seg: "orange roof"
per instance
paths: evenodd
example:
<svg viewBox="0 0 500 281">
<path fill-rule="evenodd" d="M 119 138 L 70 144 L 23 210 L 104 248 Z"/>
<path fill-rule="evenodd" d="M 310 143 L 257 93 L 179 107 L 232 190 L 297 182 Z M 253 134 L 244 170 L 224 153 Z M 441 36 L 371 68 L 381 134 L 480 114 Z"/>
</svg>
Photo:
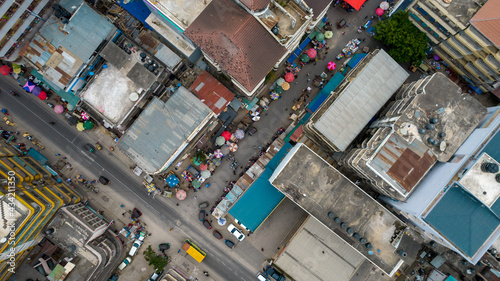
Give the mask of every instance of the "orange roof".
<svg viewBox="0 0 500 281">
<path fill-rule="evenodd" d="M 470 22 L 477 30 L 486 37 L 498 47 L 500 47 L 500 0 L 490 0 L 484 4 L 484 5 L 473 17 Z"/>
<path fill-rule="evenodd" d="M 206 71 L 203 71 L 197 78 L 193 84 L 188 89 L 192 92 L 206 105 L 216 114 L 220 114 L 226 107 L 229 102 L 236 96 L 215 78 Z"/>
<path fill-rule="evenodd" d="M 358 11 L 359 11 L 361 7 L 364 3 L 367 0 L 348 0 L 344 1 L 346 2 L 352 7 Z"/>
</svg>

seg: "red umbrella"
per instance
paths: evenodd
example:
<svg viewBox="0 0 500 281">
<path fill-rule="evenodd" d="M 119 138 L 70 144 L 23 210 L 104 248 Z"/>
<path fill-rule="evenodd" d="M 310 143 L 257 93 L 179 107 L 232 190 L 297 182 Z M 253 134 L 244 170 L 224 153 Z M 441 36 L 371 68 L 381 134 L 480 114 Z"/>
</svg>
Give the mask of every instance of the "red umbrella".
<svg viewBox="0 0 500 281">
<path fill-rule="evenodd" d="M 46 92 L 42 91 L 41 91 L 38 97 L 39 97 L 40 100 L 44 100 L 47 99 L 47 95 Z"/>
<path fill-rule="evenodd" d="M 288 82 L 292 82 L 294 79 L 294 74 L 290 72 L 289 72 L 285 74 L 285 81 Z"/>
<path fill-rule="evenodd" d="M 383 15 L 384 14 L 384 10 L 380 8 L 377 8 L 375 11 L 375 13 L 379 16 Z"/>
<path fill-rule="evenodd" d="M 5 65 L 4 65 L 0 67 L 0 72 L 2 75 L 6 75 L 10 74 L 11 70 L 9 66 Z"/>
<path fill-rule="evenodd" d="M 336 68 L 336 64 L 334 62 L 330 61 L 331 62 L 328 62 L 327 66 L 328 70 L 334 70 Z"/>
<path fill-rule="evenodd" d="M 316 49 L 312 48 L 311 48 L 307 51 L 307 55 L 311 58 L 314 58 L 317 54 L 317 53 Z"/>
<path fill-rule="evenodd" d="M 230 132 L 226 131 L 224 131 L 221 135 L 226 141 L 230 139 L 232 135 Z"/>
</svg>

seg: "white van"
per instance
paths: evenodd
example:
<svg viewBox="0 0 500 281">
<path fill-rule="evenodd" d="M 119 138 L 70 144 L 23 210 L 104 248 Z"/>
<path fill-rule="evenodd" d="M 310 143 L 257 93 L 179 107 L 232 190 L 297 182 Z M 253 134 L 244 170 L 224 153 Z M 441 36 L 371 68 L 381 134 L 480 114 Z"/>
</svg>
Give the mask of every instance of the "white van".
<svg viewBox="0 0 500 281">
<path fill-rule="evenodd" d="M 257 277 L 259 281 L 268 281 L 270 280 L 266 278 L 263 274 L 259 272 L 256 277 Z"/>
<path fill-rule="evenodd" d="M 118 267 L 119 270 L 123 270 L 132 260 L 132 258 L 131 257 L 127 257 L 127 258 L 123 260 L 123 261 Z"/>
</svg>

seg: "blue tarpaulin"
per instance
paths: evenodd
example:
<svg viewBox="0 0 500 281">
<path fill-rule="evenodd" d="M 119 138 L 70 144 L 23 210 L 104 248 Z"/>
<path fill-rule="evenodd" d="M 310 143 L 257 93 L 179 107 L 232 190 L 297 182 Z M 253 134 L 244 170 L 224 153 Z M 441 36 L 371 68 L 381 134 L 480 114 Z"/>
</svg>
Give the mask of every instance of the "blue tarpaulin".
<svg viewBox="0 0 500 281">
<path fill-rule="evenodd" d="M 307 37 L 301 44 L 292 54 L 288 59 L 287 62 L 289 63 L 293 63 L 294 60 L 303 52 L 304 48 L 306 48 L 308 44 L 311 40 L 311 38 Z"/>
<path fill-rule="evenodd" d="M 338 86 L 343 81 L 344 77 L 340 72 L 337 72 L 329 81 L 318 95 L 309 103 L 307 107 L 311 112 L 315 112 L 327 98 Z"/>
<path fill-rule="evenodd" d="M 48 163 L 48 159 L 39 152 L 36 150 L 32 148 L 31 147 L 28 151 L 28 155 L 30 156 L 36 161 L 42 165 L 44 165 Z"/>
<path fill-rule="evenodd" d="M 151 11 L 150 11 L 142 0 L 132 0 L 126 4 L 123 3 L 123 1 L 118 1 L 119 5 L 123 8 L 138 20 L 144 24 L 146 28 L 151 29 L 149 25 L 146 22 L 147 17 L 151 14 Z"/>
<path fill-rule="evenodd" d="M 364 53 L 361 53 L 353 55 L 353 57 L 348 61 L 347 66 L 351 67 L 349 68 L 353 68 L 368 54 Z"/>
</svg>

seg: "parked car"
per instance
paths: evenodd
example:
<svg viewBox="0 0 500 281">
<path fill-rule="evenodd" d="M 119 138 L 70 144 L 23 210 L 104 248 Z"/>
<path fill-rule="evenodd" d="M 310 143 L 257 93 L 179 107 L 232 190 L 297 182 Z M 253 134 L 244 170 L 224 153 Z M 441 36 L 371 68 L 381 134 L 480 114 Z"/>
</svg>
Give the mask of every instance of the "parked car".
<svg viewBox="0 0 500 281">
<path fill-rule="evenodd" d="M 138 250 L 143 243 L 143 241 L 141 241 L 138 239 L 136 240 L 135 240 L 130 251 L 129 250 L 129 255 L 131 256 L 135 256 L 133 255 L 137 254 Z"/>
<path fill-rule="evenodd" d="M 260 281 L 268 281 L 270 280 L 266 278 L 263 274 L 259 272 L 256 277 L 258 277 L 256 278 Z"/>
<path fill-rule="evenodd" d="M 163 270 L 162 270 L 158 272 L 156 270 L 153 274 L 149 279 L 149 281 L 156 281 L 158 278 L 163 272 Z"/>
<path fill-rule="evenodd" d="M 213 233 L 214 237 L 220 240 L 221 239 L 223 238 L 221 234 L 216 230 L 214 230 Z"/>
<path fill-rule="evenodd" d="M 203 224 L 207 229 L 211 229 L 212 227 L 209 221 L 205 220 L 204 219 Z"/>
<path fill-rule="evenodd" d="M 205 202 L 200 203 L 198 206 L 200 208 L 205 208 L 209 206 L 209 203 L 205 201 Z"/>
<path fill-rule="evenodd" d="M 87 151 L 91 152 L 91 153 L 95 152 L 95 150 L 94 146 L 88 143 L 84 145 L 83 148 Z"/>
<path fill-rule="evenodd" d="M 136 208 L 134 208 L 132 212 L 132 218 L 135 219 L 140 217 L 141 215 L 142 217 L 142 212 L 141 212 Z"/>
<path fill-rule="evenodd" d="M 99 182 L 104 185 L 108 185 L 110 181 L 105 177 L 104 176 L 100 176 L 99 178 Z"/>
<path fill-rule="evenodd" d="M 123 260 L 123 261 L 118 267 L 119 270 L 123 270 L 127 265 L 131 263 L 132 259 L 131 257 L 127 257 L 127 258 Z"/>
<path fill-rule="evenodd" d="M 341 29 L 342 28 L 346 25 L 346 21 L 343 19 L 338 22 L 337 23 L 337 29 Z"/>
<path fill-rule="evenodd" d="M 225 245 L 231 249 L 233 249 L 235 245 L 235 243 L 229 240 L 225 240 Z"/>
<path fill-rule="evenodd" d="M 199 220 L 202 221 L 205 219 L 206 215 L 206 211 L 204 210 L 200 210 L 199 215 Z"/>
<path fill-rule="evenodd" d="M 237 227 L 232 224 L 230 224 L 227 229 L 232 234 L 240 241 L 242 241 L 245 237 L 245 236 Z"/>
<path fill-rule="evenodd" d="M 108 280 L 109 281 L 117 281 L 119 277 L 117 274 L 115 274 L 111 276 Z"/>
<path fill-rule="evenodd" d="M 170 244 L 168 243 L 161 243 L 163 244 L 159 244 L 159 251 L 163 252 L 169 249 L 170 248 Z"/>
<path fill-rule="evenodd" d="M 139 236 L 137 239 L 140 241 L 144 241 L 145 237 L 146 237 L 146 233 L 142 232 L 141 233 L 140 231 Z"/>
</svg>

